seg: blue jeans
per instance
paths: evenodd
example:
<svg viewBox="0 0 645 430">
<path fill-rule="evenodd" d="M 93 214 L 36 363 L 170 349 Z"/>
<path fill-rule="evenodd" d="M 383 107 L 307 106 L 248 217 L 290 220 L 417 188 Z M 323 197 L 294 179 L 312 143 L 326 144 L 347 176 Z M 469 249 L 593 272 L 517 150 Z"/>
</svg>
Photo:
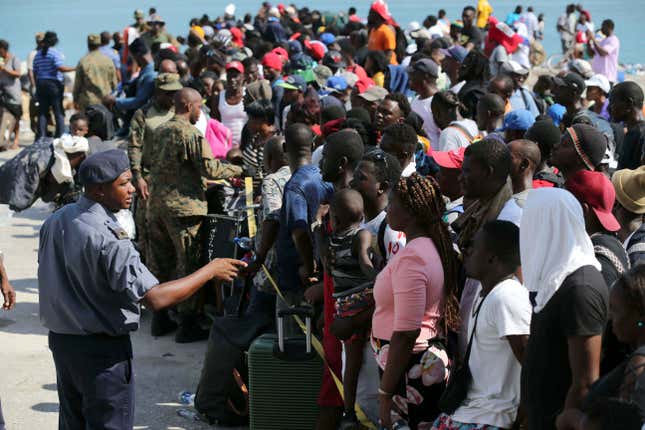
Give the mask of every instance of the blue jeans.
<svg viewBox="0 0 645 430">
<path fill-rule="evenodd" d="M 37 81 L 37 97 L 39 104 L 39 136 L 43 137 L 47 136 L 47 127 L 49 108 L 53 108 L 55 118 L 56 128 L 54 137 L 61 137 L 64 127 L 64 113 L 62 104 L 64 87 L 60 81 L 45 79 Z"/>
</svg>

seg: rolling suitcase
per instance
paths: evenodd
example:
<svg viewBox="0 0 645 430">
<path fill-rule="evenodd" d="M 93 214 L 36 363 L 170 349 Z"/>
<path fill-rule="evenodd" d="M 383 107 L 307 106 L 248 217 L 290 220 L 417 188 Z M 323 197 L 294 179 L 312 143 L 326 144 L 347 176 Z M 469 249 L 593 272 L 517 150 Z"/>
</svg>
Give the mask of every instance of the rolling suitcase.
<svg viewBox="0 0 645 430">
<path fill-rule="evenodd" d="M 296 307 L 278 312 L 278 334 L 263 334 L 251 344 L 248 354 L 250 414 L 250 430 L 313 430 L 316 426 L 319 410 L 317 403 L 323 371 L 323 362 L 311 345 L 311 320 L 314 313 L 310 308 Z M 283 318 L 297 315 L 305 319 L 307 327 L 307 335 L 284 339 L 283 332 Z"/>
</svg>

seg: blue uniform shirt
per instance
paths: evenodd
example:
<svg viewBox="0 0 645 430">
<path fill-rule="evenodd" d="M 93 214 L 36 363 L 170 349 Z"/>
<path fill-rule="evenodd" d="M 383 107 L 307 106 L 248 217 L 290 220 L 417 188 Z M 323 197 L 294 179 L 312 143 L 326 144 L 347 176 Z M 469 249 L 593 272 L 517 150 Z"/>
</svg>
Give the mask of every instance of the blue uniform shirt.
<svg viewBox="0 0 645 430">
<path fill-rule="evenodd" d="M 276 249 L 277 253 L 280 287 L 287 291 L 296 291 L 302 287 L 299 277 L 298 270 L 301 261 L 291 235 L 294 229 L 300 228 L 310 231 L 310 226 L 315 219 L 321 201 L 327 201 L 333 193 L 333 185 L 323 181 L 318 167 L 313 165 L 305 165 L 296 170 L 289 181 L 285 185 L 280 216 L 280 225 Z"/>
<path fill-rule="evenodd" d="M 39 288 L 40 317 L 45 327 L 55 333 L 75 335 L 104 334 L 115 336 L 125 335 L 138 328 L 140 315 L 139 302 L 149 290 L 159 283 L 142 262 L 138 253 L 113 214 L 100 204 L 83 196 L 77 203 L 68 205 L 51 215 L 42 226 L 40 233 L 38 280 Z"/>
</svg>

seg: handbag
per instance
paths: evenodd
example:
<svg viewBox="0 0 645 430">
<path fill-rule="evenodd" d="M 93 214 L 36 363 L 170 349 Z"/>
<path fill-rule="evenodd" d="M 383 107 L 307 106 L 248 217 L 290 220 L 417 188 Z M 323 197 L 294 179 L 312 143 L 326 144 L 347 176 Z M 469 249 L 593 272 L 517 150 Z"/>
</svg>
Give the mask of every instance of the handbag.
<svg viewBox="0 0 645 430">
<path fill-rule="evenodd" d="M 452 372 L 447 385 L 439 400 L 438 405 L 440 410 L 448 415 L 452 415 L 463 402 L 466 398 L 472 379 L 472 375 L 468 364 L 472 345 L 474 339 L 474 335 L 476 331 L 478 317 L 482 305 L 486 297 L 484 297 L 478 306 L 475 315 L 475 319 L 472 332 L 469 340 L 463 362 L 459 367 Z"/>
</svg>

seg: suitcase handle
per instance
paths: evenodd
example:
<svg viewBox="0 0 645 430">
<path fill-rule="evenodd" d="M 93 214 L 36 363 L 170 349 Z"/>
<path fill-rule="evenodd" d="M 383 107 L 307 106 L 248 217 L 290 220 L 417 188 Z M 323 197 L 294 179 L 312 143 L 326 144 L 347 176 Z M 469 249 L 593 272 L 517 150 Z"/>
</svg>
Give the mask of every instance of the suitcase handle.
<svg viewBox="0 0 645 430">
<path fill-rule="evenodd" d="M 310 355 L 312 348 L 312 335 L 311 320 L 314 315 L 313 309 L 310 307 L 295 307 L 295 306 L 287 309 L 283 309 L 278 312 L 278 345 L 280 353 L 284 353 L 284 316 L 299 316 L 305 318 L 306 332 L 306 353 Z"/>
</svg>

